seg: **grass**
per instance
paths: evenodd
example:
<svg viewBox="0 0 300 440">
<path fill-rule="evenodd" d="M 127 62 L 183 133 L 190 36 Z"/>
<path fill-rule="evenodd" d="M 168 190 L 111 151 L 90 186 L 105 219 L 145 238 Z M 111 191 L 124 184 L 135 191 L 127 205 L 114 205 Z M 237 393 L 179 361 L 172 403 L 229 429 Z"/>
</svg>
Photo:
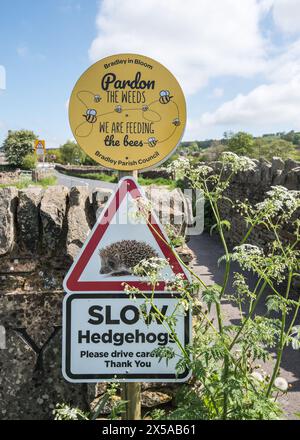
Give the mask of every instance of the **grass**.
<svg viewBox="0 0 300 440">
<path fill-rule="evenodd" d="M 55 176 L 48 176 L 50 177 L 46 177 L 37 182 L 36 182 L 32 184 L 36 184 L 38 186 L 46 187 L 56 185 L 57 183 L 57 177 Z"/>
<path fill-rule="evenodd" d="M 18 189 L 25 189 L 29 187 L 30 186 L 40 186 L 44 188 L 55 185 L 57 182 L 57 178 L 54 176 L 50 176 L 44 178 L 37 182 L 33 182 L 31 179 L 27 178 L 20 179 L 18 182 L 7 184 L 0 184 L 0 188 L 15 187 Z"/>
<path fill-rule="evenodd" d="M 118 180 L 117 176 L 115 175 L 109 175 L 102 173 L 81 173 L 77 174 L 73 173 L 63 173 L 65 174 L 80 178 L 87 179 L 103 181 L 112 183 L 116 183 Z"/>
<path fill-rule="evenodd" d="M 300 150 L 297 149 L 296 151 L 291 154 L 291 159 L 295 160 L 296 161 L 300 162 Z"/>
<path fill-rule="evenodd" d="M 177 187 L 177 182 L 170 179 L 162 178 L 154 178 L 154 179 L 139 177 L 138 180 L 139 184 L 143 186 L 155 185 L 160 186 L 168 186 L 168 187 L 173 189 Z"/>
<path fill-rule="evenodd" d="M 102 173 L 81 173 L 77 174 L 73 173 L 63 173 L 65 174 L 80 178 L 87 179 L 95 180 L 113 183 L 117 183 L 118 182 L 118 178 L 116 174 L 110 175 L 109 175 Z M 177 187 L 177 183 L 174 181 L 164 178 L 157 178 L 153 179 L 140 177 L 138 179 L 139 184 L 143 186 L 155 185 L 162 186 L 167 186 L 172 189 Z"/>
</svg>

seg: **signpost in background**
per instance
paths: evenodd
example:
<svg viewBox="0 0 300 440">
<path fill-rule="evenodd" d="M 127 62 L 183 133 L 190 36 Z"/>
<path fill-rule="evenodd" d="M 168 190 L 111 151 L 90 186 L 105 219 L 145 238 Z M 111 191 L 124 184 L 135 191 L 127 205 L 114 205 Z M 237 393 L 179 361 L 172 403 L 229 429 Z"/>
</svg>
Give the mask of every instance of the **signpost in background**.
<svg viewBox="0 0 300 440">
<path fill-rule="evenodd" d="M 37 157 L 37 159 L 39 162 L 43 162 L 45 161 L 46 151 L 46 145 L 45 140 L 40 140 L 36 139 L 34 142 L 34 150 Z"/>
<path fill-rule="evenodd" d="M 126 242 L 126 253 L 130 255 L 135 252 L 146 257 L 157 256 L 172 261 L 168 269 L 176 267 L 173 273 L 180 273 L 187 278 L 187 274 L 167 245 L 168 239 L 155 215 L 151 213 L 151 223 L 159 234 L 153 233 L 147 224 L 141 225 L 129 220 L 130 202 L 143 195 L 135 180 L 128 176 L 137 177 L 138 170 L 148 169 L 160 165 L 171 156 L 182 138 L 186 123 L 186 103 L 181 87 L 169 70 L 153 59 L 137 54 L 118 54 L 100 60 L 84 72 L 73 89 L 69 106 L 69 119 L 71 128 L 76 141 L 87 154 L 102 166 L 118 171 L 120 182 L 116 192 L 99 218 L 64 280 L 64 286 L 67 294 L 64 300 L 63 324 L 63 375 L 70 382 L 87 382 L 110 381 L 117 377 L 126 382 L 122 387 L 122 397 L 127 403 L 123 419 L 141 419 L 140 381 L 183 381 L 188 379 L 189 371 L 183 372 L 180 377 L 175 374 L 175 359 L 164 368 L 157 364 L 158 360 L 152 357 L 142 364 L 138 362 L 140 353 L 149 354 L 162 343 L 161 322 L 143 322 L 136 307 L 124 291 L 124 284 L 134 285 L 147 297 L 147 290 L 151 290 L 147 282 L 138 280 L 128 269 L 127 274 L 118 273 L 118 269 L 124 269 L 124 262 L 120 265 L 120 260 Z M 168 317 L 180 299 L 175 292 L 166 292 L 161 281 L 154 295 L 154 300 Z M 191 340 L 190 311 L 179 313 L 176 332 L 182 346 L 186 346 Z M 114 346 L 112 334 L 125 335 L 118 348 Z M 126 185 L 125 197 L 120 200 L 120 189 Z M 127 358 L 115 363 L 113 357 L 122 355 Z M 176 349 L 172 338 L 165 342 Z M 145 301 L 144 297 L 137 295 L 137 302 Z M 109 207 L 117 199 L 117 209 Z M 134 344 L 131 339 L 135 336 L 141 339 Z M 105 334 L 110 342 L 106 343 L 101 339 Z M 98 339 L 100 349 L 94 349 Z M 112 251 L 112 259 L 107 258 Z M 114 228 L 108 227 L 113 223 Z"/>
</svg>

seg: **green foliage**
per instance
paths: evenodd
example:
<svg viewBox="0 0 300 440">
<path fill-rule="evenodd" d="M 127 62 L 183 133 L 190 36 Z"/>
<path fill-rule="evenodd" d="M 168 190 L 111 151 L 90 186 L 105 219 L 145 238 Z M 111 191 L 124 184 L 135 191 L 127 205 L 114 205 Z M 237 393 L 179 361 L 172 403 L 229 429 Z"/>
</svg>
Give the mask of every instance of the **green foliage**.
<svg viewBox="0 0 300 440">
<path fill-rule="evenodd" d="M 251 387 L 251 382 L 247 383 L 242 375 L 230 376 L 226 385 L 222 383 L 222 378 L 218 369 L 213 371 L 211 381 L 207 382 L 206 378 L 207 374 L 204 373 L 203 365 L 199 365 L 195 372 L 198 378 L 205 378 L 205 385 L 203 386 L 206 390 L 201 393 L 198 387 L 190 388 L 186 387 L 177 395 L 177 408 L 168 415 L 165 419 L 170 420 L 210 420 L 222 418 L 222 410 L 223 394 L 225 391 L 230 399 L 230 409 L 228 415 L 228 419 L 233 420 L 267 420 L 278 419 L 282 413 L 277 404 L 270 399 L 266 398 L 263 391 L 259 392 Z M 209 395 L 215 393 L 213 397 Z"/>
<path fill-rule="evenodd" d="M 164 178 L 147 178 L 139 177 L 138 180 L 139 184 L 143 186 L 155 185 L 160 186 L 167 186 L 171 188 L 176 188 L 176 182 L 170 179 Z"/>
<path fill-rule="evenodd" d="M 209 312 L 210 312 L 212 303 L 213 304 L 219 304 L 220 302 L 220 296 L 221 290 L 220 286 L 216 285 L 212 285 L 214 286 L 209 286 L 205 289 L 202 292 L 202 300 L 207 306 Z"/>
<path fill-rule="evenodd" d="M 36 167 L 37 159 L 35 154 L 31 153 L 28 153 L 23 159 L 22 164 L 22 168 L 26 170 L 31 170 L 35 168 Z"/>
<path fill-rule="evenodd" d="M 219 160 L 224 151 L 232 151 L 239 155 L 246 155 L 252 158 L 264 158 L 269 161 L 275 156 L 285 159 L 290 158 L 300 162 L 300 132 L 291 131 L 287 133 L 271 133 L 255 138 L 250 134 L 243 132 L 234 133 L 230 131 L 224 133 L 223 139 L 217 140 L 212 139 L 204 141 L 184 142 L 180 144 L 179 150 L 181 154 L 190 158 L 191 162 L 208 161 L 214 161 Z"/>
<path fill-rule="evenodd" d="M 227 142 L 227 149 L 239 155 L 244 156 L 252 156 L 252 154 L 254 146 L 254 140 L 252 135 L 248 133 L 242 131 L 237 133 L 230 136 Z"/>
<path fill-rule="evenodd" d="M 161 420 L 166 418 L 166 414 L 165 410 L 158 408 L 156 408 L 152 411 L 151 411 L 149 415 L 152 420 Z M 148 415 L 147 413 L 146 415 Z"/>
<path fill-rule="evenodd" d="M 184 245 L 185 241 L 185 239 L 183 235 L 180 235 L 179 231 L 174 226 L 170 224 L 166 224 L 165 227 L 166 232 L 169 238 L 172 245 L 172 246 L 176 247 L 180 247 Z"/>
<path fill-rule="evenodd" d="M 0 184 L 0 188 L 15 187 L 18 189 L 22 189 L 26 188 L 33 183 L 31 179 L 32 178 L 21 178 L 18 182 L 14 183 L 6 184 Z"/>
<path fill-rule="evenodd" d="M 57 181 L 57 177 L 55 176 L 48 176 L 50 177 L 45 177 L 38 181 L 39 182 L 34 183 L 39 186 L 46 187 L 56 185 Z"/>
<path fill-rule="evenodd" d="M 78 408 L 73 408 L 69 406 L 66 404 L 57 404 L 55 409 L 54 412 L 55 417 L 53 418 L 56 420 L 88 420 L 88 414 L 84 412 Z"/>
<path fill-rule="evenodd" d="M 98 162 L 97 162 L 87 155 L 86 155 L 84 160 L 83 165 L 88 165 L 97 166 L 97 165 L 99 166 Z"/>
<path fill-rule="evenodd" d="M 222 220 L 221 223 L 224 227 L 225 228 L 229 231 L 231 228 L 231 223 L 227 220 Z M 218 228 L 219 225 L 216 222 L 215 224 L 211 226 L 210 231 L 210 235 L 212 235 L 214 230 Z"/>
<path fill-rule="evenodd" d="M 45 157 L 46 162 L 51 162 L 58 163 L 62 164 L 63 162 L 61 156 L 61 149 L 47 149 L 46 152 L 46 159 Z"/>
<path fill-rule="evenodd" d="M 95 420 L 102 414 L 105 407 L 109 404 L 111 409 L 108 419 L 112 420 L 116 420 L 120 418 L 121 414 L 124 410 L 124 408 L 126 401 L 121 400 L 117 395 L 119 387 L 119 383 L 111 383 L 108 387 L 106 393 L 101 396 L 101 397 L 93 409 L 93 410 L 85 412 L 77 408 L 74 408 L 64 403 L 62 404 L 57 404 L 55 409 L 53 412 L 55 420 Z"/>
<path fill-rule="evenodd" d="M 42 186 L 43 188 L 47 188 L 48 186 L 52 186 L 56 184 L 58 179 L 54 176 L 50 176 L 44 178 L 37 182 L 32 182 L 31 178 L 25 177 L 26 178 L 21 178 L 18 182 L 9 184 L 0 184 L 0 188 L 15 187 L 19 189 L 24 189 L 29 187 L 30 186 Z"/>
<path fill-rule="evenodd" d="M 86 155 L 82 149 L 80 148 L 78 144 L 70 140 L 60 147 L 60 158 L 63 164 L 67 164 L 78 165 L 83 164 L 86 158 Z"/>
<path fill-rule="evenodd" d="M 72 176 L 81 178 L 86 179 L 96 180 L 101 181 L 113 183 L 117 183 L 118 181 L 118 176 L 115 174 L 110 175 L 103 173 L 76 173 L 66 172 L 68 173 L 63 173 Z"/>
<path fill-rule="evenodd" d="M 66 174 L 76 177 L 84 178 L 94 180 L 105 181 L 103 182 L 118 183 L 118 177 L 116 173 L 110 175 L 103 173 L 90 173 L 86 172 L 80 173 L 73 173 L 69 172 Z M 169 179 L 161 178 L 152 178 L 154 179 L 138 177 L 139 184 L 143 186 L 153 185 L 162 186 L 167 186 L 170 188 L 177 188 L 177 182 Z"/>
<path fill-rule="evenodd" d="M 287 141 L 292 143 L 297 146 L 299 146 L 300 144 L 300 132 L 295 132 L 294 130 L 290 131 L 291 132 L 281 134 L 281 138 Z"/>
<path fill-rule="evenodd" d="M 251 152 L 251 157 L 260 158 L 264 158 L 270 161 L 274 157 L 280 157 L 283 159 L 287 159 L 291 157 L 296 151 L 295 145 L 290 142 L 286 140 L 281 139 L 277 139 L 268 141 L 263 138 L 258 138 L 255 142 L 253 150 Z"/>
<path fill-rule="evenodd" d="M 38 138 L 32 131 L 26 130 L 21 130 L 17 131 L 9 131 L 8 135 L 3 144 L 5 156 L 9 164 L 14 166 L 21 167 L 24 159 L 27 154 L 32 154 L 34 150 L 34 140 Z"/>
</svg>

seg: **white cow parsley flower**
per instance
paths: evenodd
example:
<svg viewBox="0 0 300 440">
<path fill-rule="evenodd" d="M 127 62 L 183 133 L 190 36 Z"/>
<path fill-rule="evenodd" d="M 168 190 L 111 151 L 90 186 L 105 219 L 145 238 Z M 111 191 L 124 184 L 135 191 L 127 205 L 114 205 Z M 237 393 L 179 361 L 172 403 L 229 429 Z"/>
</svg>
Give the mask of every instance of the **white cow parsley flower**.
<svg viewBox="0 0 300 440">
<path fill-rule="evenodd" d="M 167 171 L 171 173 L 175 173 L 176 179 L 183 178 L 190 169 L 191 168 L 191 164 L 189 159 L 185 157 L 179 157 L 179 158 L 175 160 L 167 167 Z"/>
<path fill-rule="evenodd" d="M 258 266 L 264 254 L 263 253 L 262 249 L 254 245 L 248 244 L 242 244 L 244 245 L 236 246 L 233 250 L 231 257 L 232 261 L 237 261 L 243 269 L 250 270 L 254 269 L 257 264 Z"/>
<path fill-rule="evenodd" d="M 221 160 L 223 164 L 225 167 L 229 167 L 232 171 L 232 172 L 236 173 L 240 171 L 243 172 L 253 170 L 256 168 L 256 163 L 251 159 L 247 157 L 243 156 L 239 156 L 232 152 L 223 152 L 221 156 Z"/>
<path fill-rule="evenodd" d="M 168 264 L 167 260 L 163 258 L 153 257 L 148 259 L 144 259 L 133 268 L 133 273 L 134 275 L 148 278 L 151 284 L 155 284 L 157 281 L 158 275 L 162 269 L 164 269 Z"/>
<path fill-rule="evenodd" d="M 256 380 L 260 382 L 263 382 L 264 378 L 263 378 L 262 374 L 258 373 L 260 372 L 255 371 L 251 373 L 251 376 Z"/>
<path fill-rule="evenodd" d="M 288 390 L 288 383 L 285 378 L 281 377 L 277 377 L 274 382 L 275 387 L 281 391 L 284 392 Z"/>
<path fill-rule="evenodd" d="M 256 210 L 260 212 L 261 217 L 264 219 L 269 218 L 280 215 L 285 218 L 289 218 L 293 212 L 295 212 L 300 206 L 300 191 L 295 191 L 289 190 L 282 186 L 278 185 L 276 186 L 272 186 L 270 190 L 266 194 L 267 196 L 264 201 L 260 202 L 255 205 Z"/>
</svg>

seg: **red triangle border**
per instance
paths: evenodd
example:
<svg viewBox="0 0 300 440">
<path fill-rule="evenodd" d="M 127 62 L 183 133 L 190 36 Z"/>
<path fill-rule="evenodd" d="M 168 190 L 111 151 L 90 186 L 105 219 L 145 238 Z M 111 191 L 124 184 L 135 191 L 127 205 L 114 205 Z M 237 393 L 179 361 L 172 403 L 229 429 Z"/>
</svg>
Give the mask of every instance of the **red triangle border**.
<svg viewBox="0 0 300 440">
<path fill-rule="evenodd" d="M 126 177 L 121 180 L 118 188 L 96 227 L 88 239 L 89 240 L 78 259 L 73 264 L 65 278 L 64 283 L 65 290 L 70 293 L 74 293 L 78 292 L 83 293 L 118 291 L 124 291 L 124 282 L 129 285 L 137 288 L 142 291 L 152 291 L 148 282 L 138 281 L 79 281 L 80 277 L 94 252 L 96 248 L 99 244 L 113 217 L 118 210 L 126 194 L 130 193 L 133 199 L 144 197 L 139 188 L 135 183 L 134 179 Z M 184 280 L 188 280 L 187 276 L 178 260 L 167 244 L 147 225 L 166 259 L 168 260 L 174 274 L 182 274 Z M 152 212 L 149 219 L 153 228 L 163 237 L 168 241 L 156 219 Z M 166 282 L 162 281 L 157 284 L 155 291 L 164 291 L 166 286 Z M 116 207 L 114 210 L 110 209 L 110 205 Z"/>
</svg>

